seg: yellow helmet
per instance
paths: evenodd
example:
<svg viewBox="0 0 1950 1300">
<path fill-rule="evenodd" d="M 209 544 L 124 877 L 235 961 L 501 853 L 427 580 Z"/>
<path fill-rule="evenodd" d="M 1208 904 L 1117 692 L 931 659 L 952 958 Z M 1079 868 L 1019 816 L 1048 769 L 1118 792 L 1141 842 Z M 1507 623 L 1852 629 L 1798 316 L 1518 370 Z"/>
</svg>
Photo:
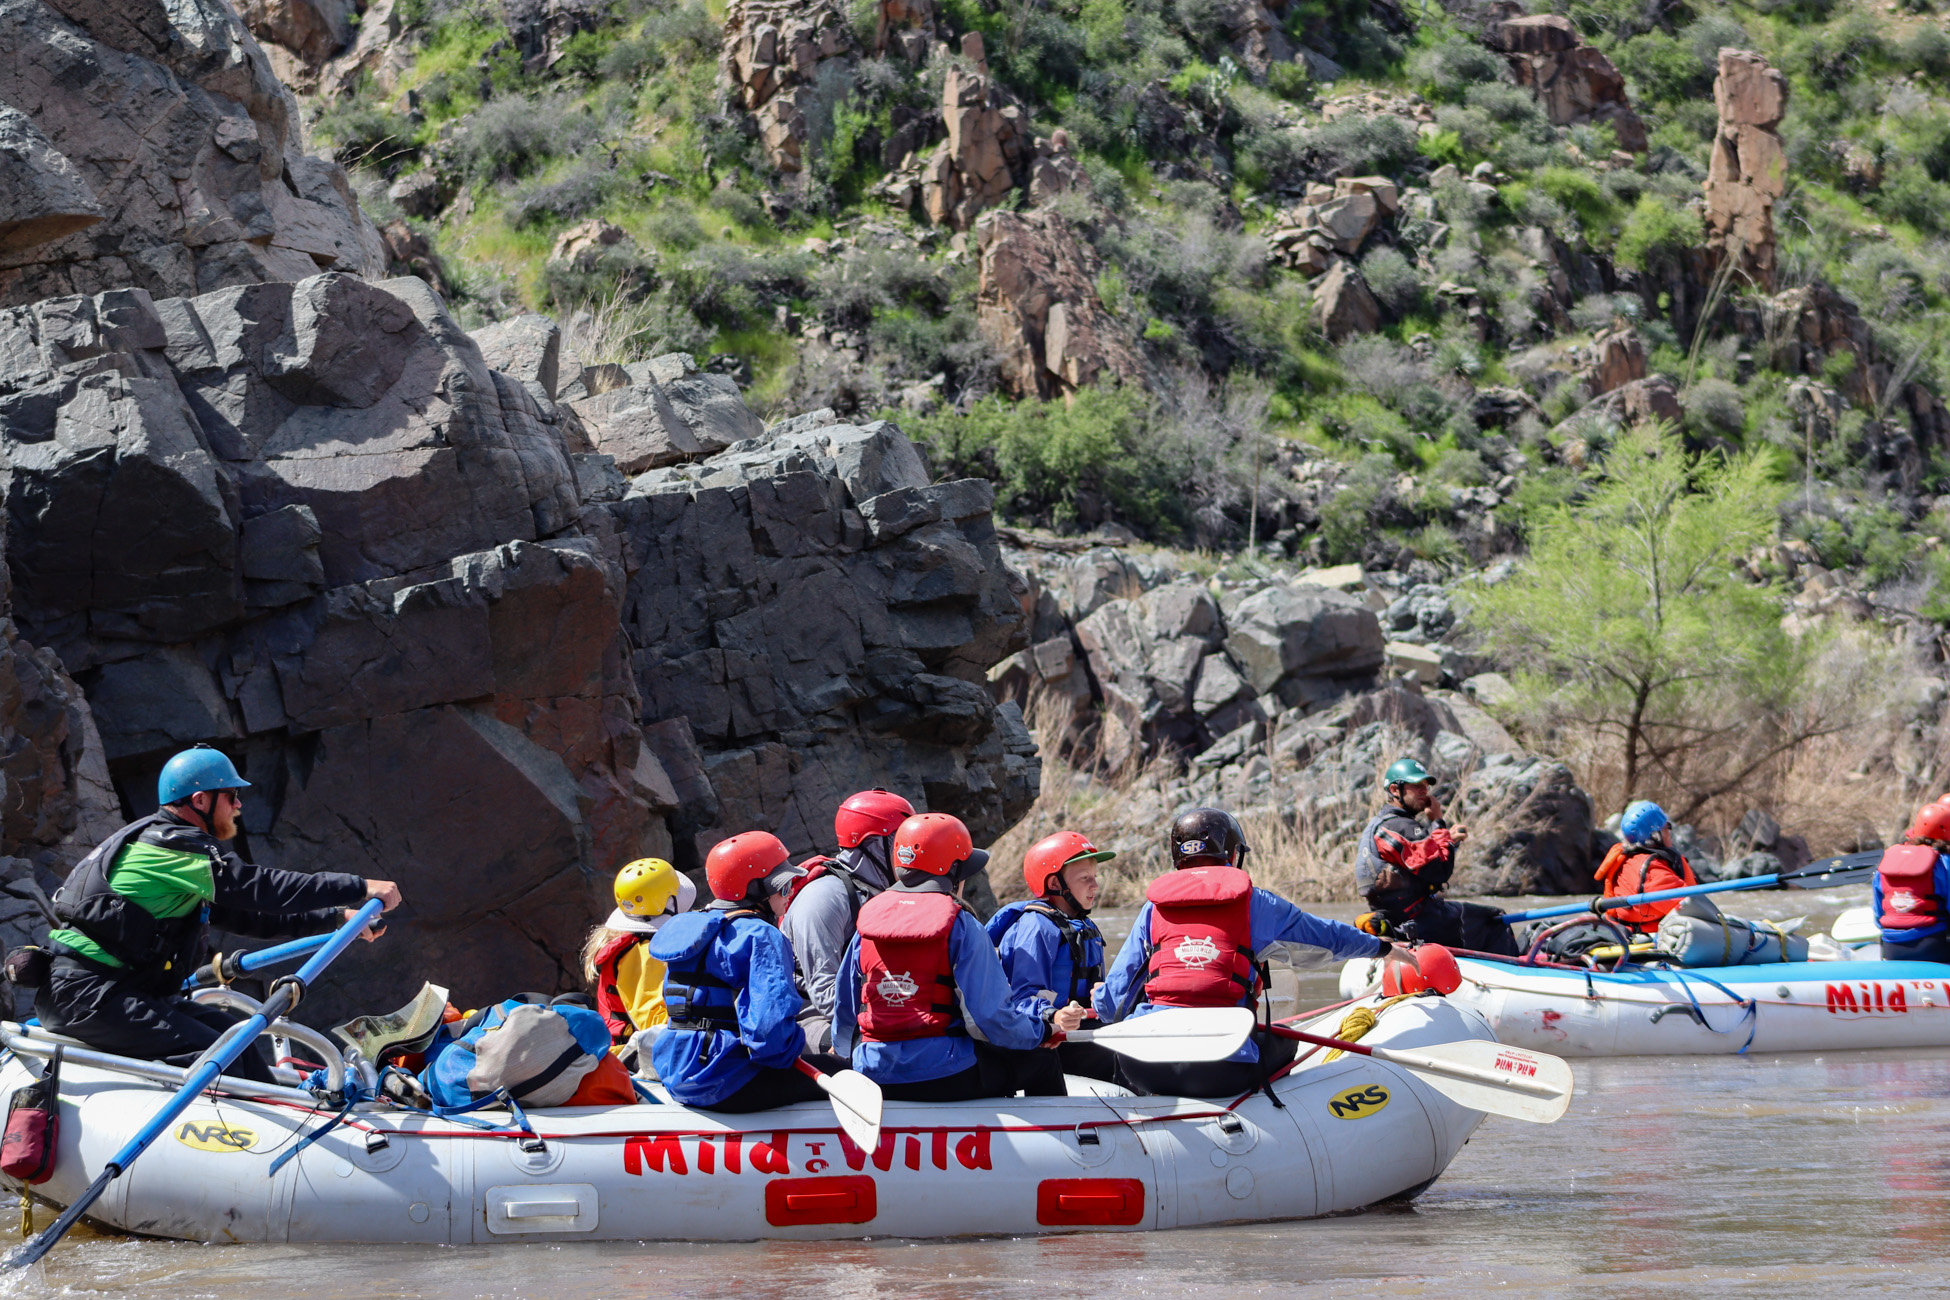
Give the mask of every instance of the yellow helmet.
<svg viewBox="0 0 1950 1300">
<path fill-rule="evenodd" d="M 680 909 L 679 898 L 686 880 L 667 860 L 646 858 L 630 862 L 619 871 L 614 884 L 614 896 L 619 912 L 628 917 L 646 921 Z"/>
</svg>

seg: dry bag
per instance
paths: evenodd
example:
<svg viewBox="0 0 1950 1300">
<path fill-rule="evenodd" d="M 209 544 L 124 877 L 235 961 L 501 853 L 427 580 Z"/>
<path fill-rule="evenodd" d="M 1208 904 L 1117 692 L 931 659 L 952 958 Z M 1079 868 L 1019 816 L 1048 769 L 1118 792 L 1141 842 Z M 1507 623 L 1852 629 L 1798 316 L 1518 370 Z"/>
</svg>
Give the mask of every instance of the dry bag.
<svg viewBox="0 0 1950 1300">
<path fill-rule="evenodd" d="M 18 1088 L 11 1097 L 4 1134 L 0 1141 L 0 1173 L 30 1185 L 45 1182 L 54 1172 L 58 1143 L 59 1113 L 58 1082 L 63 1049 L 57 1046 L 44 1075 Z"/>
</svg>

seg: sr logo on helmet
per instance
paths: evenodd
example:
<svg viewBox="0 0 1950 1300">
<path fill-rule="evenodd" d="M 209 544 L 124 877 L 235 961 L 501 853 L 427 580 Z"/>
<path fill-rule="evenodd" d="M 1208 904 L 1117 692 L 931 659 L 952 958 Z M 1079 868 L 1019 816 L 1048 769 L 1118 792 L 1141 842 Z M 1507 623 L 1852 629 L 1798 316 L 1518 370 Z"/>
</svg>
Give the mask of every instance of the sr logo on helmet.
<svg viewBox="0 0 1950 1300">
<path fill-rule="evenodd" d="M 1195 969 L 1201 969 L 1220 958 L 1220 949 L 1214 940 L 1205 936 L 1190 936 L 1180 941 L 1174 950 L 1174 955 L 1179 962 Z"/>
<path fill-rule="evenodd" d="M 1184 840 L 1179 845 L 1179 852 L 1181 856 L 1191 856 L 1206 852 L 1206 847 L 1202 840 Z"/>
</svg>

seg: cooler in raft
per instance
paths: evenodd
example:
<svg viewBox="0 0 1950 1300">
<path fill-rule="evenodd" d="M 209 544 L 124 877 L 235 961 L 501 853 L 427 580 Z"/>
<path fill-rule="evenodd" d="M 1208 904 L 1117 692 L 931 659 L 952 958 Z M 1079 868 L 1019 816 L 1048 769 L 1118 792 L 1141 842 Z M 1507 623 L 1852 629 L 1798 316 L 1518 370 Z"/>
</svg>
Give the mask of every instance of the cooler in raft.
<svg viewBox="0 0 1950 1300">
<path fill-rule="evenodd" d="M 1632 967 L 1615 974 L 1458 958 L 1464 982 L 1448 1000 L 1480 1011 L 1502 1043 L 1569 1057 L 1810 1051 L 1950 1045 L 1950 967 L 1934 963 L 1872 960 L 1803 962 L 1683 969 Z M 1378 962 L 1359 958 L 1342 967 L 1341 996 L 1352 997 L 1373 986 Z"/>
<path fill-rule="evenodd" d="M 1275 1086 L 1283 1108 L 1259 1093 L 1242 1102 L 1140 1097 L 1072 1078 L 1077 1096 L 938 1104 L 887 1102 L 879 1149 L 865 1152 L 843 1139 L 823 1101 L 749 1116 L 719 1116 L 667 1104 L 529 1111 L 533 1139 L 377 1105 L 365 1106 L 273 1172 L 278 1156 L 335 1112 L 306 1092 L 223 1081 L 233 1094 L 201 1097 L 95 1204 L 90 1219 L 115 1230 L 200 1241 L 465 1244 L 517 1240 L 731 1240 L 1043 1234 L 1088 1230 L 1146 1230 L 1327 1215 L 1416 1194 L 1439 1176 L 1482 1120 L 1396 1067 L 1351 1054 L 1330 1062 L 1304 1048 L 1300 1064 Z M 63 1062 L 59 1168 L 37 1195 L 64 1206 L 173 1091 L 168 1067 L 147 1067 L 158 1079 L 136 1078 L 115 1058 L 76 1052 Z M 1455 1002 L 1427 996 L 1389 1007 L 1363 1042 L 1404 1048 L 1491 1035 L 1481 1014 Z M 0 1066 L 0 1099 L 29 1078 L 20 1054 L 46 1052 L 49 1039 L 9 1023 L 0 1026 L 8 1052 Z M 478 1112 L 470 1119 L 506 1123 L 504 1112 Z M 1338 1013 L 1307 1027 L 1331 1033 Z"/>
</svg>

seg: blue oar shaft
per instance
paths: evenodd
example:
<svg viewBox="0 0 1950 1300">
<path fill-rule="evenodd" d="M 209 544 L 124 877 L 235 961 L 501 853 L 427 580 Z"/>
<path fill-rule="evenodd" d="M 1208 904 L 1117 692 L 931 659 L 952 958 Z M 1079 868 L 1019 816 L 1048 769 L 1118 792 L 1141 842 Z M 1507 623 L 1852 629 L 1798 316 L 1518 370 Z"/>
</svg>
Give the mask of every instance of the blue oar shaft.
<svg viewBox="0 0 1950 1300">
<path fill-rule="evenodd" d="M 238 956 L 235 960 L 237 973 L 250 973 L 305 956 L 316 951 L 328 943 L 332 936 L 328 933 L 295 940 Z M 185 981 L 185 989 L 202 986 L 215 981 L 208 978 L 209 972 L 207 966 Z"/>
<path fill-rule="evenodd" d="M 1604 900 L 1607 911 L 1638 904 L 1690 897 L 1714 893 L 1764 888 L 1776 883 L 1782 878 L 1779 873 L 1736 880 L 1645 893 Z M 1577 903 L 1503 914 L 1502 921 L 1512 924 L 1534 920 L 1558 918 L 1590 912 L 1590 903 Z"/>
<path fill-rule="evenodd" d="M 18 1268 L 37 1261 L 78 1221 L 113 1181 L 156 1140 L 196 1097 L 248 1048 L 269 1024 L 290 1010 L 299 995 L 384 909 L 380 899 L 371 899 L 340 929 L 329 935 L 294 977 L 296 986 L 281 983 L 266 1000 L 261 1011 L 227 1031 L 159 1112 L 120 1149 L 90 1186 L 45 1232 L 16 1248 L 4 1261 L 5 1268 Z"/>
</svg>

